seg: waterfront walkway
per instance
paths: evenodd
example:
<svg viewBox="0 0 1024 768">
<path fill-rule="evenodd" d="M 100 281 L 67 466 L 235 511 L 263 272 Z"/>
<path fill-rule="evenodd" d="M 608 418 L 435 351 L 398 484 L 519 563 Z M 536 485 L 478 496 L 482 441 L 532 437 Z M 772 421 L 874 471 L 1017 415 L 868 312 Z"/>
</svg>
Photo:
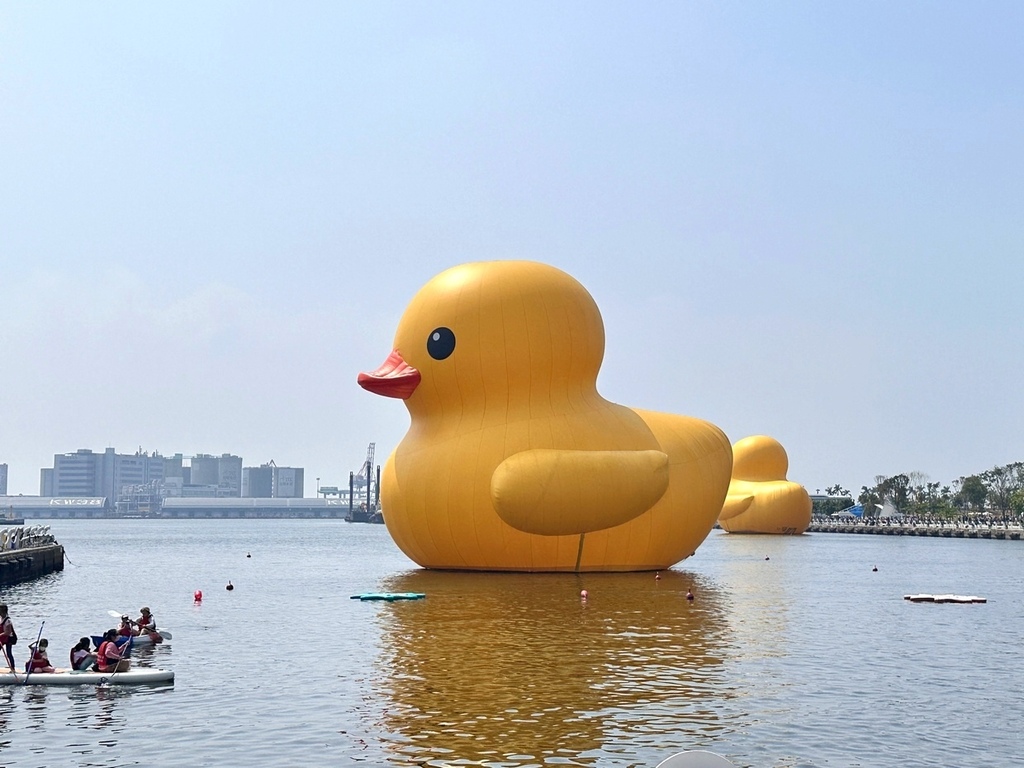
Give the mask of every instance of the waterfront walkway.
<svg viewBox="0 0 1024 768">
<path fill-rule="evenodd" d="M 1024 527 L 1018 522 L 1001 523 L 1003 522 L 980 523 L 953 521 L 930 521 L 902 520 L 894 518 L 866 520 L 815 516 L 806 532 L 826 533 L 865 534 L 872 535 L 923 536 L 953 538 L 1020 540 L 1024 539 Z"/>
</svg>

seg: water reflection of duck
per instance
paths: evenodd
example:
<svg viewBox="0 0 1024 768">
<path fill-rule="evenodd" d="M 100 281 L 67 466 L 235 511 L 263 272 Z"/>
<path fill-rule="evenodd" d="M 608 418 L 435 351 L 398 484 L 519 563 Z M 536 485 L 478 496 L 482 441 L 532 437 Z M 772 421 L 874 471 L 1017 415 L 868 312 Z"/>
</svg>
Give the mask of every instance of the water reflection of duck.
<svg viewBox="0 0 1024 768">
<path fill-rule="evenodd" d="M 530 765 L 577 759 L 589 764 L 610 753 L 598 754 L 608 744 L 621 740 L 623 723 L 642 711 L 672 715 L 643 718 L 644 742 L 658 745 L 636 757 L 652 767 L 669 752 L 706 739 L 722 727 L 708 698 L 729 698 L 722 661 L 731 637 L 725 612 L 727 599 L 715 585 L 692 573 L 665 571 L 657 582 L 645 574 L 590 574 L 585 577 L 551 574 L 464 574 L 420 569 L 384 581 L 383 590 L 426 592 L 427 599 L 379 611 L 381 652 L 375 694 L 384 694 L 384 726 L 398 735 L 393 747 L 405 759 L 443 753 L 449 763 L 521 765 L 526 754 Z M 702 590 L 702 602 L 691 607 L 682 598 L 690 584 Z M 581 605 L 580 587 L 588 588 L 591 600 Z"/>
<path fill-rule="evenodd" d="M 509 261 L 466 264 L 446 271 L 429 281 L 413 298 L 398 325 L 392 354 L 377 371 L 358 375 L 360 385 L 372 392 L 404 399 L 412 420 L 409 431 L 384 466 L 381 484 L 385 523 L 399 547 L 415 562 L 430 568 L 539 571 L 653 570 L 670 566 L 693 553 L 713 527 L 728 487 L 732 447 L 718 427 L 695 418 L 633 409 L 607 401 L 597 393 L 596 380 L 604 352 L 604 331 L 599 309 L 589 293 L 570 275 L 544 264 Z"/>
<path fill-rule="evenodd" d="M 793 582 L 789 569 L 775 565 L 787 561 L 786 553 L 790 547 L 802 547 L 803 542 L 791 537 L 773 537 L 767 540 L 760 536 L 739 536 L 722 533 L 717 535 L 717 544 L 721 545 L 722 581 L 728 584 L 730 598 L 729 607 L 730 615 L 743 618 L 731 623 L 733 648 L 742 649 L 743 658 L 781 658 L 789 653 L 788 647 L 792 640 L 791 615 L 793 607 L 801 604 L 801 597 L 793 593 Z M 694 605 L 703 607 L 706 596 L 702 594 L 702 599 Z M 765 545 L 771 547 L 772 555 L 764 554 Z"/>
<path fill-rule="evenodd" d="M 812 504 L 809 495 L 802 485 L 786 480 L 788 457 L 782 445 L 771 437 L 760 435 L 742 439 L 733 446 L 733 463 L 732 478 L 726 499 L 718 521 L 723 530 L 733 533 L 797 534 L 805 532 L 811 521 Z"/>
</svg>

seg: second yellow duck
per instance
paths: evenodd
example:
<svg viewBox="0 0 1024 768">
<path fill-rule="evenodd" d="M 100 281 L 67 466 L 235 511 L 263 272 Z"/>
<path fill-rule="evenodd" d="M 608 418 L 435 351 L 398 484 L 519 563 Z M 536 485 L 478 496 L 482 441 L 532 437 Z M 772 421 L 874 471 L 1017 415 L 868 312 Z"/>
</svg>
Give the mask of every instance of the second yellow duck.
<svg viewBox="0 0 1024 768">
<path fill-rule="evenodd" d="M 799 534 L 805 532 L 811 521 L 812 505 L 809 495 L 803 486 L 787 480 L 788 456 L 782 445 L 775 439 L 761 434 L 742 439 L 733 445 L 733 464 L 732 479 L 726 500 L 719 518 L 719 524 L 724 531 L 734 533 Z"/>
</svg>

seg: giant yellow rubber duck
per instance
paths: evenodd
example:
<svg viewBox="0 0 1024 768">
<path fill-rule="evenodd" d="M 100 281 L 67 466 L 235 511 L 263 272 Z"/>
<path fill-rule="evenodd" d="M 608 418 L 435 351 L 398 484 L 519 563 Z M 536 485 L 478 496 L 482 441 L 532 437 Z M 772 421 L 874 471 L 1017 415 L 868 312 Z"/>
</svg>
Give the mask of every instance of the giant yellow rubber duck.
<svg viewBox="0 0 1024 768">
<path fill-rule="evenodd" d="M 778 441 L 768 436 L 758 435 L 745 438 L 734 444 L 732 480 L 718 523 L 726 531 L 732 533 L 798 534 L 805 532 L 811 521 L 812 505 L 809 495 L 803 486 L 787 480 L 788 458 L 786 451 Z"/>
<path fill-rule="evenodd" d="M 522 261 L 464 263 L 432 278 L 413 298 L 400 320 L 391 354 L 378 370 L 358 375 L 358 384 L 374 393 L 404 399 L 412 420 L 408 432 L 384 465 L 381 483 L 382 512 L 389 531 L 403 552 L 422 567 L 442 569 L 525 571 L 623 571 L 664 569 L 692 554 L 713 528 L 728 489 L 732 460 L 730 442 L 716 426 L 695 418 L 633 409 L 604 400 L 597 392 L 596 380 L 604 352 L 604 328 L 598 307 L 586 289 L 568 274 L 548 265 Z M 658 376 L 656 358 L 649 369 Z"/>
</svg>

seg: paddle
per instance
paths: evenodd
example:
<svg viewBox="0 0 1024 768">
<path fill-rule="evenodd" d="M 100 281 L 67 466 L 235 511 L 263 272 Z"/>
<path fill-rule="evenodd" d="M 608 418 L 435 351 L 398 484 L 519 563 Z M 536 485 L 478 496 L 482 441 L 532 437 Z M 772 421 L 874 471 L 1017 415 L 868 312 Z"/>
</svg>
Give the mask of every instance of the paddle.
<svg viewBox="0 0 1024 768">
<path fill-rule="evenodd" d="M 136 621 L 129 620 L 129 623 L 132 624 L 149 633 L 154 633 L 159 635 L 163 638 L 169 640 L 173 639 L 172 635 L 169 631 L 161 629 L 155 630 L 150 630 L 140 626 Z M 119 619 L 127 614 L 123 613 L 109 610 L 107 612 L 109 616 Z"/>
<path fill-rule="evenodd" d="M 35 654 L 38 650 L 42 632 L 45 621 L 42 621 L 39 631 L 37 635 L 37 639 L 34 645 L 30 645 L 30 649 L 32 649 L 32 655 L 26 672 L 26 676 L 22 684 L 27 685 L 33 666 L 31 661 L 35 656 Z"/>
<path fill-rule="evenodd" d="M 120 653 L 120 657 L 114 666 L 114 670 L 106 680 L 109 683 L 118 672 L 122 671 L 121 668 L 122 664 L 130 657 L 134 637 L 129 636 L 127 641 L 119 649 Z M 130 666 L 130 661 L 128 663 Z"/>
</svg>

